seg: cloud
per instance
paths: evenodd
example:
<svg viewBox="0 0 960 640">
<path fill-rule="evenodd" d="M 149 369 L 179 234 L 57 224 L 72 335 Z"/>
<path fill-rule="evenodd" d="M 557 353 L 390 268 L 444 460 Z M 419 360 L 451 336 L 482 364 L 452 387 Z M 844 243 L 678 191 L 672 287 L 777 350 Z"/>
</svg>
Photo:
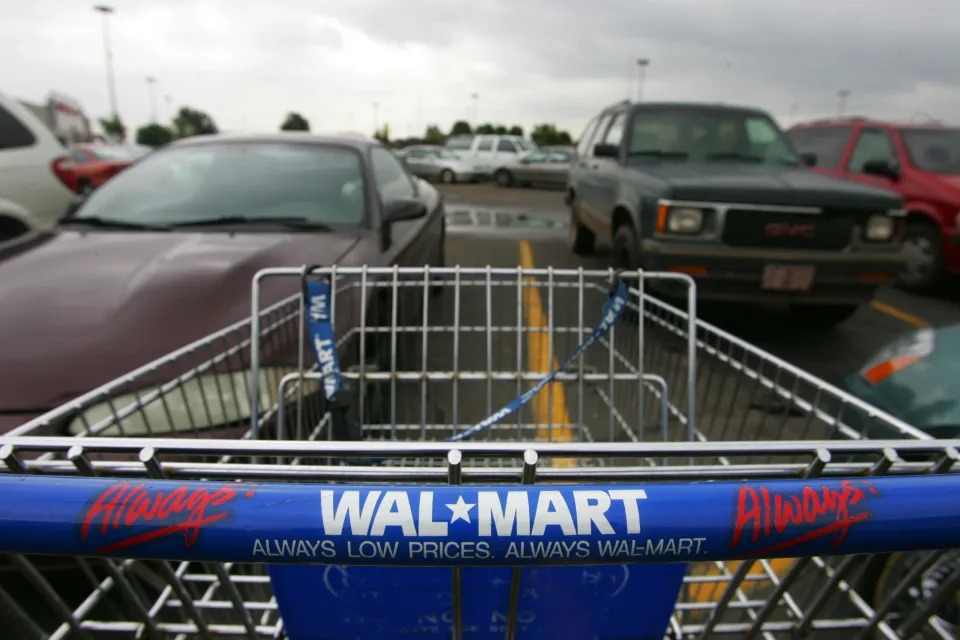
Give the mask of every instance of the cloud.
<svg viewBox="0 0 960 640">
<path fill-rule="evenodd" d="M 905 120 L 920 111 L 949 120 L 960 113 L 960 80 L 955 69 L 960 43 L 953 32 L 960 21 L 960 4 L 952 0 L 919 0 L 909 3 L 832 2 L 827 0 L 526 0 L 522 3 L 495 0 L 473 5 L 442 0 L 355 0 L 345 3 L 311 0 L 126 0 L 110 19 L 120 110 L 128 124 L 146 122 L 152 109 L 145 76 L 158 77 L 158 94 L 171 96 L 173 105 L 187 104 L 207 111 L 226 129 L 275 130 L 288 110 L 301 111 L 317 128 L 371 130 L 375 122 L 387 121 L 401 136 L 434 122 L 445 128 L 477 109 L 480 120 L 522 124 L 552 120 L 576 134 L 600 107 L 635 94 L 638 56 L 650 59 L 643 91 L 645 99 L 732 102 L 764 107 L 784 121 L 835 114 L 838 89 L 849 88 L 848 111 Z M 3 91 L 37 101 L 52 89 L 76 97 L 93 116 L 107 113 L 108 105 L 99 16 L 90 7 L 66 0 L 45 0 L 39 3 L 16 3 L 5 9 L 0 26 L 0 57 L 20 63 L 7 69 Z"/>
</svg>

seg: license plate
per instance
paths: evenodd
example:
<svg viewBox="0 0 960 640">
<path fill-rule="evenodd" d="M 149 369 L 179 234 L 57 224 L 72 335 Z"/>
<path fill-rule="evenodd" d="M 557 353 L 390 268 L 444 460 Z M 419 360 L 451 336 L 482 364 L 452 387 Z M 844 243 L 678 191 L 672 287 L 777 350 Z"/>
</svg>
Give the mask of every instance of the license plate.
<svg viewBox="0 0 960 640">
<path fill-rule="evenodd" d="M 815 270 L 813 266 L 773 265 L 768 265 L 764 268 L 761 287 L 766 290 L 787 291 L 807 291 L 812 287 Z"/>
</svg>

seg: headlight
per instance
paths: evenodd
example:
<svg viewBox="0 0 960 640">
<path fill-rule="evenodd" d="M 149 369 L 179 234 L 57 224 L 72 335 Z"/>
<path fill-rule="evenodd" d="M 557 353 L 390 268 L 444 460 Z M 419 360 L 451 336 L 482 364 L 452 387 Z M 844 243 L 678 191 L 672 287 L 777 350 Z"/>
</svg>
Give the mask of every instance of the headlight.
<svg viewBox="0 0 960 640">
<path fill-rule="evenodd" d="M 140 437 L 161 436 L 180 433 L 191 434 L 198 430 L 229 426 L 249 420 L 251 413 L 250 398 L 251 370 L 202 374 L 177 385 L 160 395 L 157 387 L 149 387 L 137 392 L 114 397 L 110 401 L 91 406 L 71 421 L 68 430 L 71 435 L 85 434 L 106 437 Z M 295 372 L 297 368 L 269 367 L 260 369 L 259 382 L 259 407 L 261 413 L 276 404 L 280 381 L 284 375 Z M 115 414 L 131 413 L 117 421 Z"/>
<path fill-rule="evenodd" d="M 923 329 L 906 335 L 880 350 L 862 369 L 862 376 L 868 381 L 874 384 L 878 384 L 890 376 L 910 366 L 933 352 L 935 345 L 934 331 L 930 329 Z"/>
<path fill-rule="evenodd" d="M 885 214 L 877 214 L 871 216 L 867 222 L 865 232 L 866 239 L 872 241 L 883 241 L 888 240 L 893 236 L 894 228 L 894 222 L 892 218 Z"/>
<path fill-rule="evenodd" d="M 702 209 L 691 207 L 671 207 L 666 204 L 659 204 L 656 229 L 661 233 L 665 232 L 688 235 L 698 234 L 702 229 L 704 222 L 704 213 Z"/>
</svg>

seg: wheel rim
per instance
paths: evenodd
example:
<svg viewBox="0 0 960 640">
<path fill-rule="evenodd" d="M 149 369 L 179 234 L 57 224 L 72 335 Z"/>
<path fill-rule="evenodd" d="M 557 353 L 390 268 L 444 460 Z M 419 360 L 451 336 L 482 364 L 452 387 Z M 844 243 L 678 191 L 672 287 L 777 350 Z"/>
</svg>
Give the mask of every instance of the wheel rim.
<svg viewBox="0 0 960 640">
<path fill-rule="evenodd" d="M 919 236 L 905 238 L 904 246 L 907 256 L 907 261 L 904 267 L 902 279 L 909 283 L 916 283 L 924 281 L 930 276 L 936 262 L 936 250 L 929 238 Z"/>
</svg>

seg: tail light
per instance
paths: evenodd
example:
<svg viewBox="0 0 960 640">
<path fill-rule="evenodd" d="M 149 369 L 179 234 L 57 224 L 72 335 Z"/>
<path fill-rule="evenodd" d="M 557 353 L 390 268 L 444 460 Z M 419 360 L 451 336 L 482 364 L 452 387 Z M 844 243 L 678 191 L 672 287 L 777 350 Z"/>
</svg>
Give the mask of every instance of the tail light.
<svg viewBox="0 0 960 640">
<path fill-rule="evenodd" d="M 62 156 L 55 159 L 52 163 L 52 170 L 55 175 L 66 187 L 72 191 L 77 192 L 78 188 L 77 179 L 75 173 L 71 170 L 69 160 L 66 156 Z"/>
</svg>

